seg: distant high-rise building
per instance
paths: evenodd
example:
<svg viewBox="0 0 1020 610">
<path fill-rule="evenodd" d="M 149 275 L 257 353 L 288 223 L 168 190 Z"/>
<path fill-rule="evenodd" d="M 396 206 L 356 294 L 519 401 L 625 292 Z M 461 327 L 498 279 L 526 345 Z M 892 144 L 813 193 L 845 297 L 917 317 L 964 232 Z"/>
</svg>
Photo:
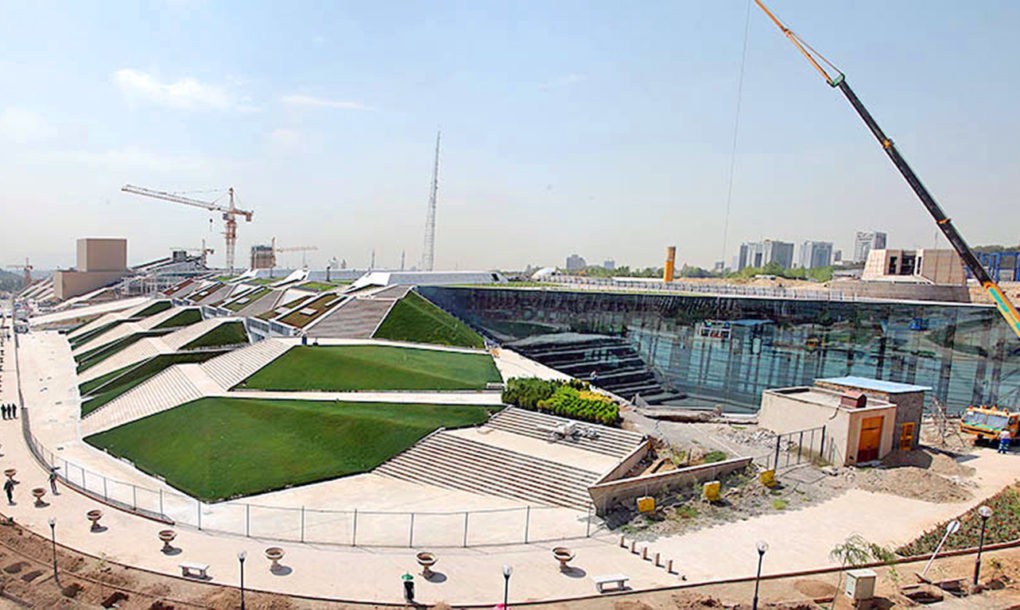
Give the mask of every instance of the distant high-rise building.
<svg viewBox="0 0 1020 610">
<path fill-rule="evenodd" d="M 833 263 L 837 263 L 842 262 L 842 250 L 835 250 L 833 253 Z"/>
<path fill-rule="evenodd" d="M 811 241 L 804 241 L 800 248 L 799 264 L 801 268 L 809 269 L 822 267 L 826 267 L 832 264 L 833 252 L 833 243 L 829 242 Z"/>
<path fill-rule="evenodd" d="M 603 268 L 607 270 L 615 270 L 616 266 L 615 260 L 611 259 L 608 259 L 603 262 Z"/>
<path fill-rule="evenodd" d="M 794 244 L 792 243 L 770 240 L 765 240 L 761 242 L 748 242 L 740 245 L 738 260 L 738 271 L 748 267 L 758 268 L 774 262 L 786 269 L 793 267 L 794 251 Z"/>
<path fill-rule="evenodd" d="M 572 254 L 566 258 L 566 269 L 569 271 L 578 271 L 585 268 L 587 264 L 584 258 L 576 254 Z"/>
<path fill-rule="evenodd" d="M 886 249 L 887 245 L 887 233 L 875 231 L 870 232 L 857 231 L 855 235 L 854 248 L 854 255 L 853 262 L 866 262 L 870 250 Z"/>
</svg>

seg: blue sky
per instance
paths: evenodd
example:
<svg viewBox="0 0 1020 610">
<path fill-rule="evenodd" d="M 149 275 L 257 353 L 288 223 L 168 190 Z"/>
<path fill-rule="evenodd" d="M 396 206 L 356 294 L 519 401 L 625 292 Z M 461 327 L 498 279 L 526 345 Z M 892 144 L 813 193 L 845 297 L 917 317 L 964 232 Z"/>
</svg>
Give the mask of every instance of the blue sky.
<svg viewBox="0 0 1020 610">
<path fill-rule="evenodd" d="M 256 218 L 239 228 L 239 260 L 246 260 L 248 246 L 275 238 L 282 245 L 317 245 L 308 262 L 321 264 L 332 255 L 363 267 L 374 248 L 379 266 L 396 265 L 405 249 L 409 266 L 420 258 L 436 128 L 444 130 L 435 261 L 441 268 L 520 268 L 528 264 L 561 264 L 569 253 L 636 266 L 659 265 L 665 245 L 676 244 L 680 260 L 705 267 L 720 259 L 746 1 L 678 2 L 356 2 L 290 3 L 175 1 L 28 3 L 0 0 L 0 254 L 5 265 L 29 256 L 38 267 L 73 265 L 73 239 L 83 236 L 127 236 L 133 263 L 164 255 L 169 247 L 211 242 L 222 260 L 221 222 L 200 210 L 121 194 L 125 182 L 169 191 L 199 191 L 234 186 Z M 835 62 L 971 243 L 1016 243 L 1017 162 L 1020 4 L 1013 2 L 778 0 L 769 5 L 796 31 Z M 752 11 L 726 261 L 742 240 L 831 240 L 846 251 L 857 228 L 887 230 L 891 248 L 938 245 L 934 226 L 841 95 L 826 85 L 756 7 Z"/>
</svg>

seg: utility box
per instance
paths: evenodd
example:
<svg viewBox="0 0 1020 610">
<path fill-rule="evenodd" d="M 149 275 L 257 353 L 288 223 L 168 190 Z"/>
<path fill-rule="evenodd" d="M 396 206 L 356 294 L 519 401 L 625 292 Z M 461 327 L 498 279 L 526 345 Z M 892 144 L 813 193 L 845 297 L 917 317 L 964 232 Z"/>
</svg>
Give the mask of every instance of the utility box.
<svg viewBox="0 0 1020 610">
<path fill-rule="evenodd" d="M 656 507 L 655 498 L 650 496 L 645 496 L 637 498 L 637 508 L 639 512 L 645 514 L 654 512 Z"/>
<path fill-rule="evenodd" d="M 703 489 L 702 498 L 710 502 L 716 502 L 720 500 L 721 496 L 721 483 L 718 481 L 710 481 L 703 484 Z"/>
<path fill-rule="evenodd" d="M 851 600 L 855 602 L 871 600 L 874 596 L 876 581 L 876 573 L 870 569 L 847 570 L 847 576 L 844 593 Z"/>
</svg>

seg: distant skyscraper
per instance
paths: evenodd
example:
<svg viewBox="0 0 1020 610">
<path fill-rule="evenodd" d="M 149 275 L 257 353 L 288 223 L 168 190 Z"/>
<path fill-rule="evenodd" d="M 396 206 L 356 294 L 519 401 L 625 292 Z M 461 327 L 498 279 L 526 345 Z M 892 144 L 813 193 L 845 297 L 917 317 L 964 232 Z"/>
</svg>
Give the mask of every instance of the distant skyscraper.
<svg viewBox="0 0 1020 610">
<path fill-rule="evenodd" d="M 870 232 L 857 231 L 855 235 L 854 248 L 854 255 L 853 262 L 866 262 L 869 252 L 874 249 L 886 249 L 887 245 L 887 233 L 875 231 Z"/>
<path fill-rule="evenodd" d="M 615 270 L 616 266 L 615 260 L 611 259 L 608 259 L 604 261 L 603 265 L 602 265 L 604 269 L 609 270 Z"/>
<path fill-rule="evenodd" d="M 758 268 L 774 262 L 786 269 L 793 267 L 794 249 L 793 243 L 770 240 L 765 240 L 761 242 L 748 242 L 740 245 L 738 260 L 738 271 L 748 267 Z"/>
<path fill-rule="evenodd" d="M 587 264 L 584 258 L 576 254 L 572 254 L 566 258 L 566 269 L 569 271 L 578 271 L 585 268 Z"/>
<path fill-rule="evenodd" d="M 826 267 L 832 264 L 833 252 L 833 245 L 831 242 L 809 241 L 804 241 L 800 248 L 799 264 L 802 268 L 809 269 L 822 267 Z"/>
</svg>

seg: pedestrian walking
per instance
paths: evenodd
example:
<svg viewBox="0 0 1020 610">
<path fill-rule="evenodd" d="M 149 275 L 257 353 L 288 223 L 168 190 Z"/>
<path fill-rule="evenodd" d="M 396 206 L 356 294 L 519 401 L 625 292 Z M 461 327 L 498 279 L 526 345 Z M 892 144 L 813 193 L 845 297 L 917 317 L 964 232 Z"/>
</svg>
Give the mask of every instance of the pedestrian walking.
<svg viewBox="0 0 1020 610">
<path fill-rule="evenodd" d="M 8 478 L 4 485 L 4 490 L 7 496 L 8 501 L 9 505 L 13 505 L 13 495 L 14 483 L 12 479 Z"/>
<path fill-rule="evenodd" d="M 51 489 L 52 495 L 58 495 L 57 484 L 56 485 L 57 479 L 56 468 L 51 468 L 49 476 L 49 482 Z"/>
<path fill-rule="evenodd" d="M 11 405 L 11 415 L 12 419 L 16 419 L 17 417 L 17 405 L 16 403 Z"/>
<path fill-rule="evenodd" d="M 2 419 L 6 420 L 7 418 L 8 420 L 8 414 L 9 406 L 8 404 L 4 404 L 2 408 Z"/>
<path fill-rule="evenodd" d="M 1008 454 L 1011 441 L 1011 432 L 1007 429 L 1004 428 L 999 435 L 999 444 L 997 452 L 1001 454 Z"/>
</svg>

